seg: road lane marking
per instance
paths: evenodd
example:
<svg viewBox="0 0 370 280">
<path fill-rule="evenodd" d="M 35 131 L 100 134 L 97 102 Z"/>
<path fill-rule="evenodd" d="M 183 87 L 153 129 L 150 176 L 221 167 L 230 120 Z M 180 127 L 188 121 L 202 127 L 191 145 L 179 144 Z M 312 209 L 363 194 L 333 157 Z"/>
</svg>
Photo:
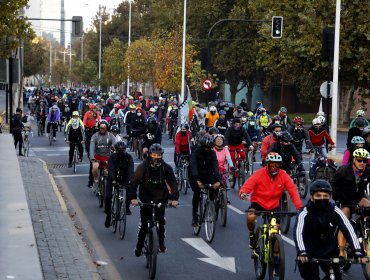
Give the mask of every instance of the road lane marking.
<svg viewBox="0 0 370 280">
<path fill-rule="evenodd" d="M 231 205 L 228 205 L 228 208 L 233 211 L 237 213 L 238 214 L 243 215 L 246 213 L 242 211 L 235 207 Z"/>
<path fill-rule="evenodd" d="M 233 257 L 222 257 L 207 243 L 201 238 L 182 238 L 182 240 L 203 254 L 207 256 L 207 258 L 197 258 L 197 259 L 202 261 L 216 266 L 234 273 L 236 273 L 235 262 L 235 258 Z"/>
<path fill-rule="evenodd" d="M 281 235 L 282 239 L 286 242 L 294 247 L 295 247 L 295 242 L 291 239 L 283 235 Z"/>
<path fill-rule="evenodd" d="M 54 175 L 55 178 L 65 178 L 76 177 L 80 177 L 84 176 L 85 177 L 90 175 L 88 174 L 69 174 L 65 175 Z"/>
</svg>

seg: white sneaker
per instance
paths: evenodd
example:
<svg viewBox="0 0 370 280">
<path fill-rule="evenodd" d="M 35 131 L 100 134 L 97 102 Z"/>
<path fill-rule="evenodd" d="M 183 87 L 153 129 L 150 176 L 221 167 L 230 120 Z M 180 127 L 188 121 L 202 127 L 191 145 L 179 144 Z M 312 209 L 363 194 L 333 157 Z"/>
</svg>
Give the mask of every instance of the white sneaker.
<svg viewBox="0 0 370 280">
<path fill-rule="evenodd" d="M 56 137 L 53 137 L 53 141 L 56 141 Z"/>
</svg>

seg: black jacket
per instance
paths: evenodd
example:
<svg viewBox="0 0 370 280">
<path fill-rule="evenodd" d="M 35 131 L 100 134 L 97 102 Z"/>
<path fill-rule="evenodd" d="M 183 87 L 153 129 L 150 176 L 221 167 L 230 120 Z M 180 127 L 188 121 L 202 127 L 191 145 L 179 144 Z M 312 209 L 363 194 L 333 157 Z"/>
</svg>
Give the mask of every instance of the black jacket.
<svg viewBox="0 0 370 280">
<path fill-rule="evenodd" d="M 270 147 L 268 151 L 268 153 L 273 152 L 275 152 L 279 154 L 282 158 L 282 163 L 281 168 L 285 170 L 289 175 L 292 160 L 292 156 L 298 166 L 299 171 L 304 171 L 304 169 L 299 153 L 293 144 L 287 145 L 283 145 L 279 142 L 281 141 L 275 141 Z"/>
<path fill-rule="evenodd" d="M 226 118 L 224 119 L 220 119 L 220 118 L 216 120 L 214 126 L 215 127 L 219 130 L 219 133 L 225 136 L 226 131 L 229 127 L 229 126 L 228 122 Z"/>
<path fill-rule="evenodd" d="M 200 181 L 205 184 L 212 184 L 217 182 L 221 182 L 220 177 L 218 163 L 216 153 L 212 150 L 204 151 L 201 147 L 197 147 L 191 155 L 190 162 L 190 174 L 193 185 L 196 181 Z"/>
<path fill-rule="evenodd" d="M 357 127 L 353 127 L 349 129 L 347 137 L 347 142 L 346 144 L 348 149 L 351 145 L 351 141 L 354 136 L 361 136 L 362 138 L 362 130 L 361 130 Z"/>
<path fill-rule="evenodd" d="M 20 115 L 14 114 L 12 120 L 13 129 L 13 133 L 17 133 L 21 132 L 24 127 L 23 123 L 22 122 L 22 116 Z"/>
<path fill-rule="evenodd" d="M 150 163 L 150 158 L 148 158 L 143 162 L 137 166 L 134 176 L 129 188 L 129 196 L 132 200 L 137 198 L 137 188 L 139 188 L 139 198 L 142 202 L 146 203 L 150 203 L 152 201 L 156 203 L 161 202 L 166 202 L 169 197 L 169 187 L 171 191 L 171 199 L 178 200 L 179 196 L 178 188 L 177 183 L 172 167 L 163 161 L 162 160 L 162 165 L 158 168 L 153 168 Z"/>
<path fill-rule="evenodd" d="M 370 184 L 370 169 L 366 168 L 360 178 L 360 182 L 356 183 L 355 175 L 353 170 L 352 163 L 339 167 L 334 176 L 331 183 L 333 190 L 333 199 L 340 202 L 344 205 L 350 205 L 357 204 L 361 198 L 366 197 L 365 192 L 366 187 L 369 182 Z"/>
<path fill-rule="evenodd" d="M 344 214 L 340 209 L 333 204 L 331 204 L 331 211 L 327 213 L 322 213 L 324 212 L 317 213 L 313 206 L 313 202 L 309 201 L 305 207 L 301 210 L 296 219 L 293 234 L 294 232 L 294 239 L 298 255 L 305 253 L 311 258 L 318 258 L 337 257 L 339 252 L 336 232 L 338 228 L 342 231 L 346 239 L 357 252 L 360 252 L 360 245 L 353 228 Z"/>
<path fill-rule="evenodd" d="M 233 126 L 231 126 L 226 130 L 225 137 L 225 145 L 237 146 L 241 144 L 242 141 L 246 141 L 247 146 L 251 146 L 251 141 L 249 136 L 245 129 L 241 127 L 240 130 L 235 130 Z"/>
<path fill-rule="evenodd" d="M 148 128 L 145 130 L 143 138 L 143 147 L 145 147 L 149 148 L 152 144 L 157 143 L 161 144 L 162 136 L 161 130 L 157 124 L 157 127 L 153 130 L 151 130 Z"/>
<path fill-rule="evenodd" d="M 295 127 L 294 126 L 290 126 L 287 131 L 292 135 L 293 139 L 292 143 L 293 143 L 296 148 L 298 152 L 302 152 L 303 143 L 305 140 L 307 148 L 311 148 L 312 144 L 308 133 L 306 129 L 302 128 L 303 129 L 295 129 Z"/>
<path fill-rule="evenodd" d="M 111 181 L 115 181 L 118 183 L 122 184 L 124 186 L 128 187 L 130 182 L 132 179 L 134 172 L 134 164 L 132 156 L 130 154 L 126 153 L 122 154 L 116 153 L 110 156 L 108 162 L 108 179 Z"/>
</svg>

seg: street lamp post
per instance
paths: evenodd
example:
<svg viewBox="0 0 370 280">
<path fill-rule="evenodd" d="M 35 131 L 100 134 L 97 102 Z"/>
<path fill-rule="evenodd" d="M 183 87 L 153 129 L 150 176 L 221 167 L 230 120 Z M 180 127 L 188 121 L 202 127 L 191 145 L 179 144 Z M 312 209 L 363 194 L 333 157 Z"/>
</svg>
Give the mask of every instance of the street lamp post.
<svg viewBox="0 0 370 280">
<path fill-rule="evenodd" d="M 101 35 L 102 23 L 101 6 L 100 4 L 99 7 L 99 65 L 98 88 L 99 92 L 101 89 L 101 48 L 102 40 Z"/>
<path fill-rule="evenodd" d="M 186 50 L 186 14 L 187 0 L 184 0 L 184 6 L 183 25 L 183 33 L 182 60 L 182 66 L 181 85 L 181 102 L 183 102 L 185 97 L 185 68 Z"/>
<path fill-rule="evenodd" d="M 128 39 L 128 47 L 130 47 L 131 43 L 131 0 L 129 0 L 129 22 Z M 130 93 L 130 77 L 129 75 L 130 65 L 128 65 L 128 69 L 127 82 L 127 95 L 131 94 Z"/>
</svg>

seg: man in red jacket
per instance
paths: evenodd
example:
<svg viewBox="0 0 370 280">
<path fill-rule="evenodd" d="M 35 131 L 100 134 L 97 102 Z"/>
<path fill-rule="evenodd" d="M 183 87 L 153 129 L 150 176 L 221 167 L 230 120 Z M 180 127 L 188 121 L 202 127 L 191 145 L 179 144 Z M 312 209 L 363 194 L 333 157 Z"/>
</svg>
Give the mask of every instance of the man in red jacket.
<svg viewBox="0 0 370 280">
<path fill-rule="evenodd" d="M 250 246 L 253 250 L 257 244 L 257 237 L 254 232 L 256 219 L 257 217 L 253 211 L 253 210 L 262 211 L 278 211 L 280 198 L 286 188 L 297 210 L 303 207 L 296 187 L 290 177 L 280 166 L 282 162 L 282 157 L 277 153 L 270 152 L 267 156 L 265 160 L 267 164 L 264 168 L 257 170 L 243 185 L 239 192 L 239 196 L 242 200 L 246 200 L 250 197 L 251 202 L 247 216 L 247 224 L 250 234 Z"/>
<path fill-rule="evenodd" d="M 184 123 L 183 123 L 179 132 L 176 133 L 175 140 L 175 149 L 174 160 L 176 167 L 176 172 L 178 167 L 178 162 L 180 158 L 180 155 L 185 155 L 189 157 L 190 159 L 190 153 L 192 136 L 191 131 L 190 133 L 188 124 Z"/>
</svg>

